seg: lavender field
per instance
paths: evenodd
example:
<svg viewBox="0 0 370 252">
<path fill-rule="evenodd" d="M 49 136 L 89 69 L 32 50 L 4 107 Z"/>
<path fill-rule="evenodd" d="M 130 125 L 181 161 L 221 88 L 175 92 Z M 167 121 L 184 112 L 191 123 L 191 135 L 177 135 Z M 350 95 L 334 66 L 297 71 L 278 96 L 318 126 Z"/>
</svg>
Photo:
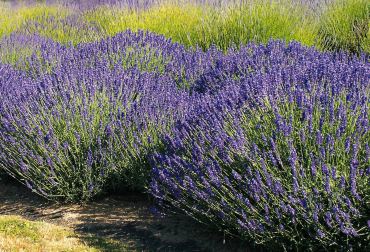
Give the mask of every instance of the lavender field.
<svg viewBox="0 0 370 252">
<path fill-rule="evenodd" d="M 248 245 L 238 247 L 238 251 L 370 251 L 370 3 L 365 0 L 330 0 L 218 1 L 214 0 L 170 1 L 96 0 L 89 1 L 0 1 L 0 184 L 5 179 L 20 184 L 30 192 L 58 205 L 80 203 L 88 205 L 112 195 L 145 194 L 154 216 L 179 214 L 203 225 L 212 232 Z M 158 247 L 155 251 L 196 251 L 189 248 L 165 249 Z M 209 251 L 227 251 L 221 245 L 203 250 Z M 0 221 L 0 251 L 10 247 L 2 247 L 2 227 Z M 153 247 L 142 247 L 140 251 L 153 251 Z M 8 251 L 25 251 L 15 246 Z M 107 247 L 97 251 L 114 251 Z"/>
</svg>

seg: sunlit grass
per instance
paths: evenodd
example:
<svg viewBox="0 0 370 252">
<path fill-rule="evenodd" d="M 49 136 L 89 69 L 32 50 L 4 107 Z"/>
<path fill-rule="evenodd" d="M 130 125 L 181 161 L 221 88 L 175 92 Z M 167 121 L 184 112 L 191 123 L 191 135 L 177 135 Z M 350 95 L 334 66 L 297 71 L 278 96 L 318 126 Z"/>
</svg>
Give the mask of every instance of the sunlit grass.
<svg viewBox="0 0 370 252">
<path fill-rule="evenodd" d="M 89 247 L 81 242 L 76 236 L 72 230 L 66 228 L 43 222 L 39 222 L 29 221 L 16 216 L 0 216 L 0 251 L 77 251 L 100 251 L 96 249 Z"/>
<path fill-rule="evenodd" d="M 29 252 L 50 251 L 88 252 L 107 251 L 127 251 L 129 247 L 121 242 L 111 239 L 107 239 L 102 237 L 98 237 L 91 234 L 77 234 L 72 229 L 44 222 L 36 221 L 30 221 L 18 216 L 2 215 L 0 218 L 0 251 L 8 252 L 9 251 L 25 251 Z"/>
</svg>

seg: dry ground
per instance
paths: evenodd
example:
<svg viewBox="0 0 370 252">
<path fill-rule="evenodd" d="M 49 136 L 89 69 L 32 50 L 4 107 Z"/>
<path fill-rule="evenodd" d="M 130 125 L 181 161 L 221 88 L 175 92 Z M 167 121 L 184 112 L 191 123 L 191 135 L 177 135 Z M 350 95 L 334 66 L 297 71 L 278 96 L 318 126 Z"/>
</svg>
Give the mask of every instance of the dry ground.
<svg viewBox="0 0 370 252">
<path fill-rule="evenodd" d="M 0 180 L 0 215 L 17 215 L 30 220 L 44 221 L 73 229 L 83 243 L 102 251 L 120 251 L 124 250 L 131 251 L 258 251 L 254 249 L 248 249 L 247 245 L 227 238 L 223 245 L 223 234 L 196 223 L 185 216 L 173 214 L 169 214 L 161 218 L 150 213 L 151 202 L 145 194 L 133 194 L 108 197 L 85 205 L 71 204 L 59 204 L 47 201 L 31 193 L 24 188 L 12 182 Z"/>
</svg>

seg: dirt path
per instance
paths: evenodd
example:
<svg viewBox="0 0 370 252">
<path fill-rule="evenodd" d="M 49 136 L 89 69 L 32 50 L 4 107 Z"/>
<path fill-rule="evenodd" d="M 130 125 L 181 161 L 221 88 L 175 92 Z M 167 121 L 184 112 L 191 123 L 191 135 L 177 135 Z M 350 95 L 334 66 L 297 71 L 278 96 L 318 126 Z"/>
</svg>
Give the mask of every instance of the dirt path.
<svg viewBox="0 0 370 252">
<path fill-rule="evenodd" d="M 185 216 L 173 214 L 160 218 L 151 214 L 150 210 L 151 204 L 146 195 L 140 194 L 133 194 L 122 196 L 112 196 L 84 205 L 71 204 L 63 205 L 50 202 L 29 192 L 21 186 L 8 182 L 0 181 L 0 214 L 20 215 L 31 220 L 42 220 L 73 228 L 87 244 L 99 247 L 105 239 L 112 239 L 128 246 L 130 251 L 257 251 L 249 249 L 244 245 L 229 239 L 223 245 L 223 236 L 218 232 L 212 231 L 208 228 L 193 221 Z M 101 237 L 99 241 L 90 237 Z M 105 244 L 105 249 L 110 244 Z"/>
</svg>

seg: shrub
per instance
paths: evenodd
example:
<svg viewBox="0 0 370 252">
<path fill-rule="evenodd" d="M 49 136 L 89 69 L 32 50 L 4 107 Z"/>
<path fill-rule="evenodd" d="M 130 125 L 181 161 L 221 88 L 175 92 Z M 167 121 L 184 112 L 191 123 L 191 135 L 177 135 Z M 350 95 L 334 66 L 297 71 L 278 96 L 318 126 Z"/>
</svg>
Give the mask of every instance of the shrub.
<svg viewBox="0 0 370 252">
<path fill-rule="evenodd" d="M 178 87 L 184 89 L 191 89 L 197 83 L 211 80 L 212 79 L 204 80 L 203 76 L 207 79 L 207 75 L 213 71 L 219 71 L 223 74 L 232 69 L 226 68 L 221 70 L 219 62 L 224 61 L 224 54 L 213 47 L 205 52 L 199 49 L 186 49 L 183 45 L 175 43 L 161 35 L 143 31 L 133 32 L 129 30 L 111 37 L 90 43 L 84 43 L 74 46 L 65 46 L 39 35 L 26 35 L 19 33 L 14 33 L 10 36 L 4 37 L 0 42 L 0 61 L 6 64 L 11 64 L 16 68 L 25 71 L 27 75 L 36 78 L 46 73 L 50 73 L 55 67 L 61 67 L 61 62 L 68 60 L 69 54 L 68 52 L 76 50 L 81 65 L 94 67 L 96 60 L 107 61 L 110 67 L 121 66 L 125 69 L 136 68 L 142 72 L 153 72 L 163 75 L 167 75 L 174 79 Z"/>
<path fill-rule="evenodd" d="M 294 43 L 287 46 L 280 42 L 270 42 L 266 47 L 250 45 L 246 48 L 242 48 L 237 62 L 229 60 L 230 65 L 236 64 L 242 71 L 236 71 L 238 78 L 232 76 L 221 81 L 220 86 L 207 86 L 202 89 L 204 97 L 194 103 L 192 112 L 183 120 L 178 123 L 173 133 L 165 138 L 166 150 L 153 155 L 151 193 L 162 207 L 173 206 L 200 221 L 217 227 L 228 233 L 256 243 L 260 243 L 274 250 L 284 249 L 351 248 L 364 249 L 369 243 L 369 190 L 370 162 L 369 99 L 370 91 L 367 58 L 355 59 L 342 54 L 320 53 Z M 248 65 L 256 67 L 246 72 Z M 251 58 L 246 57 L 246 53 L 256 56 Z"/>
<path fill-rule="evenodd" d="M 214 2 L 203 4 L 197 4 L 195 1 L 189 4 L 182 4 L 175 1 L 172 3 L 165 3 L 154 5 L 146 9 L 130 9 L 126 7 L 121 8 L 118 6 L 104 6 L 87 11 L 84 15 L 87 21 L 97 26 L 108 35 L 113 35 L 126 29 L 139 30 L 146 30 L 164 35 L 174 40 L 185 45 L 194 47 L 198 46 L 205 50 L 214 45 L 226 51 L 232 45 L 240 46 L 238 45 L 252 41 L 265 43 L 271 38 L 278 38 L 287 40 L 300 39 L 309 45 L 314 44 L 314 31 L 308 25 L 307 20 L 303 17 L 302 12 L 303 5 L 292 4 L 290 1 L 274 2 L 267 1 L 246 3 L 239 5 L 235 3 L 231 3 L 220 6 Z"/>
<path fill-rule="evenodd" d="M 94 53 L 94 44 L 79 49 L 59 47 L 54 48 L 49 44 L 39 58 L 32 58 L 28 61 L 33 74 L 1 65 L 0 96 L 0 167 L 38 193 L 51 199 L 74 201 L 86 200 L 113 187 L 143 190 L 147 182 L 147 176 L 150 170 L 146 160 L 147 154 L 160 146 L 160 135 L 170 130 L 173 120 L 182 115 L 186 108 L 188 96 L 184 91 L 180 91 L 171 77 L 155 73 L 141 72 L 135 66 L 125 69 L 119 64 L 112 64 L 109 60 Z M 49 53 L 60 53 L 49 71 L 44 71 L 40 64 L 47 62 Z"/>
<path fill-rule="evenodd" d="M 53 62 L 59 62 L 58 56 L 62 55 L 61 51 L 66 50 L 66 47 L 61 45 L 58 43 L 44 37 L 36 35 L 28 35 L 20 33 L 12 33 L 11 35 L 2 37 L 0 40 L 0 63 L 11 65 L 19 69 L 27 71 L 29 75 L 33 75 L 30 63 L 31 57 L 33 61 L 37 60 L 39 62 L 38 66 L 42 63 L 44 67 L 43 71 L 47 71 L 46 67 L 50 69 Z"/>
<path fill-rule="evenodd" d="M 194 36 L 199 36 L 196 31 L 196 27 L 200 26 L 203 19 L 207 15 L 205 10 L 199 6 L 191 5 L 180 6 L 173 4 L 161 4 L 163 5 L 153 6 L 148 9 L 140 10 L 126 8 L 128 7 L 120 8 L 117 6 L 104 6 L 85 13 L 85 19 L 100 28 L 106 35 L 111 36 L 128 29 L 135 31 L 140 30 L 146 30 L 164 35 L 171 38 L 176 42 L 180 42 L 186 45 L 191 45 L 195 46 Z"/>
<path fill-rule="evenodd" d="M 21 32 L 28 34 L 37 34 L 41 36 L 44 36 L 60 43 L 67 45 L 71 44 L 76 45 L 80 43 L 96 41 L 103 38 L 102 33 L 97 27 L 90 25 L 82 20 L 79 16 L 80 12 L 75 14 L 66 16 L 67 17 L 43 16 L 35 20 L 30 19 L 25 21 L 22 27 L 21 27 L 16 31 Z"/>
</svg>

